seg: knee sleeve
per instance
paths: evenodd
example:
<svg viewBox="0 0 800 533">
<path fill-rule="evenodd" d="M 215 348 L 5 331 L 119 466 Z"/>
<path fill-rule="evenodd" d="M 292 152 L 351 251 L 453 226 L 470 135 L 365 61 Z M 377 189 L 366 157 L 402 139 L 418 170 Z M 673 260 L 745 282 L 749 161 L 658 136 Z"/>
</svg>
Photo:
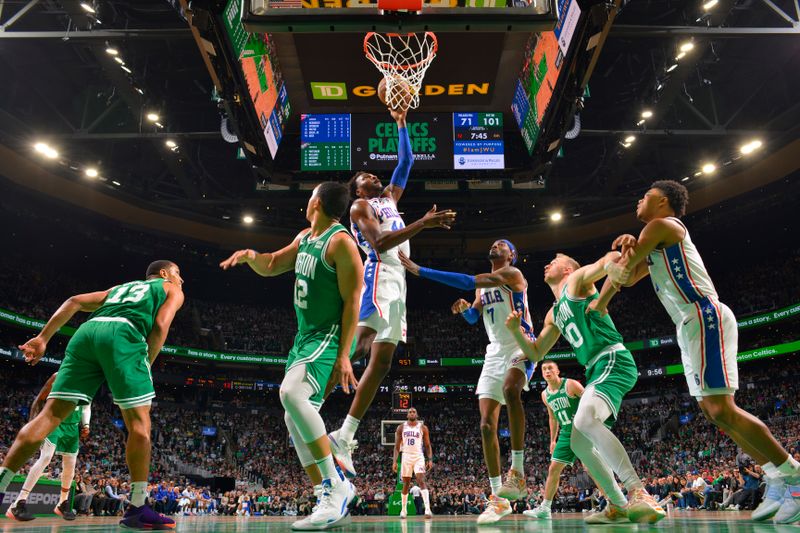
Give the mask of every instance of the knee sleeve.
<svg viewBox="0 0 800 533">
<path fill-rule="evenodd" d="M 46 439 L 40 448 L 40 456 L 32 466 L 26 479 L 23 485 L 23 490 L 30 492 L 33 488 L 51 461 L 55 452 L 55 445 Z"/>
<path fill-rule="evenodd" d="M 286 412 L 291 418 L 299 432 L 301 438 L 304 443 L 313 442 L 326 434 L 324 423 L 316 408 L 310 403 L 309 399 L 315 392 L 312 386 L 305 379 L 306 372 L 305 365 L 298 365 L 290 370 L 285 376 L 280 388 L 280 396 L 281 402 Z"/>
<path fill-rule="evenodd" d="M 584 433 L 592 428 L 596 424 L 603 424 L 608 417 L 611 416 L 611 410 L 606 402 L 593 393 L 595 388 L 590 386 L 585 389 L 573 420 L 573 428 Z"/>
</svg>

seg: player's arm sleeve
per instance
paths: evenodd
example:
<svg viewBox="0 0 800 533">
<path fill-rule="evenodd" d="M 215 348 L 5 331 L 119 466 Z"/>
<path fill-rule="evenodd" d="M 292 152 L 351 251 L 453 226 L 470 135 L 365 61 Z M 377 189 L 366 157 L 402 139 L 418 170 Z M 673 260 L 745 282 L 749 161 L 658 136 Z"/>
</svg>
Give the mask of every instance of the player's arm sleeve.
<svg viewBox="0 0 800 533">
<path fill-rule="evenodd" d="M 419 276 L 427 279 L 462 290 L 474 290 L 476 286 L 475 276 L 453 272 L 436 270 L 424 267 L 420 267 L 419 272 Z"/>
<path fill-rule="evenodd" d="M 81 406 L 81 427 L 87 427 L 90 425 L 91 415 L 91 404 Z"/>
<path fill-rule="evenodd" d="M 477 323 L 480 318 L 481 314 L 479 310 L 474 307 L 471 307 L 461 313 L 462 317 L 470 324 L 473 325 Z"/>
<path fill-rule="evenodd" d="M 408 133 L 407 128 L 403 127 L 398 129 L 398 163 L 392 175 L 390 185 L 401 189 L 405 189 L 411 168 L 414 161 L 412 149 Z"/>
</svg>

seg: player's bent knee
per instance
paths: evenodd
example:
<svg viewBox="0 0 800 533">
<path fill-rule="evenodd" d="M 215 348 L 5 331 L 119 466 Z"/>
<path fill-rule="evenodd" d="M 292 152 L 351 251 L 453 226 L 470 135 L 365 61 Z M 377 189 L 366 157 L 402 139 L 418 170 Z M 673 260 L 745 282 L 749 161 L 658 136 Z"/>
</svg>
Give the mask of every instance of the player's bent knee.
<svg viewBox="0 0 800 533">
<path fill-rule="evenodd" d="M 490 436 L 494 436 L 497 431 L 497 425 L 489 421 L 482 420 L 480 424 L 480 431 L 484 437 Z"/>
</svg>

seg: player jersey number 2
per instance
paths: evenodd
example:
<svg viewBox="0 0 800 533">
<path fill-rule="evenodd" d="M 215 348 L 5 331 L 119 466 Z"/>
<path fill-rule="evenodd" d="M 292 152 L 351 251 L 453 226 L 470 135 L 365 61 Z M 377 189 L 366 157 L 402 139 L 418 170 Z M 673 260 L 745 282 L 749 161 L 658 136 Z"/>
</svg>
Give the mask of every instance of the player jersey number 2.
<svg viewBox="0 0 800 533">
<path fill-rule="evenodd" d="M 122 303 L 135 303 L 141 301 L 148 292 L 149 286 L 144 283 L 132 283 L 119 286 L 112 290 L 105 302 L 113 304 Z"/>
<path fill-rule="evenodd" d="M 568 323 L 565 328 L 564 334 L 573 348 L 578 348 L 585 342 L 577 326 L 573 323 Z"/>
<path fill-rule="evenodd" d="M 308 305 L 306 298 L 308 294 L 308 285 L 306 280 L 300 279 L 296 279 L 294 295 L 294 305 L 301 309 L 307 309 Z"/>
</svg>

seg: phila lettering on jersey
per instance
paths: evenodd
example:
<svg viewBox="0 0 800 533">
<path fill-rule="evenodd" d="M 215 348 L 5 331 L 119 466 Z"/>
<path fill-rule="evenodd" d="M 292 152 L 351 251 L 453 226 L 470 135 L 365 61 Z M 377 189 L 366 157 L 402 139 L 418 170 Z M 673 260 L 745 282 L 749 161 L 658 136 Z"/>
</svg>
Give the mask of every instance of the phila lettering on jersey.
<svg viewBox="0 0 800 533">
<path fill-rule="evenodd" d="M 423 434 L 422 430 L 423 424 L 418 421 L 414 426 L 404 421 L 402 432 L 402 440 L 401 451 L 405 457 L 408 456 L 421 456 L 423 453 Z"/>
<path fill-rule="evenodd" d="M 398 252 L 401 251 L 410 258 L 410 246 L 408 240 L 395 247 L 380 253 L 372 248 L 355 223 L 351 224 L 351 230 L 361 248 L 367 256 L 367 262 L 381 262 L 388 266 L 392 266 L 404 270 L 399 259 Z M 366 200 L 377 218 L 381 232 L 395 231 L 405 227 L 404 221 L 400 215 L 396 204 L 391 197 L 379 197 Z"/>
<path fill-rule="evenodd" d="M 521 325 L 527 334 L 532 337 L 533 333 L 532 322 L 530 316 L 526 291 L 514 292 L 507 286 L 484 288 L 480 289 L 480 295 L 484 325 L 490 343 L 505 346 L 517 346 L 512 333 L 505 327 L 505 320 L 512 311 L 522 311 Z"/>
</svg>

